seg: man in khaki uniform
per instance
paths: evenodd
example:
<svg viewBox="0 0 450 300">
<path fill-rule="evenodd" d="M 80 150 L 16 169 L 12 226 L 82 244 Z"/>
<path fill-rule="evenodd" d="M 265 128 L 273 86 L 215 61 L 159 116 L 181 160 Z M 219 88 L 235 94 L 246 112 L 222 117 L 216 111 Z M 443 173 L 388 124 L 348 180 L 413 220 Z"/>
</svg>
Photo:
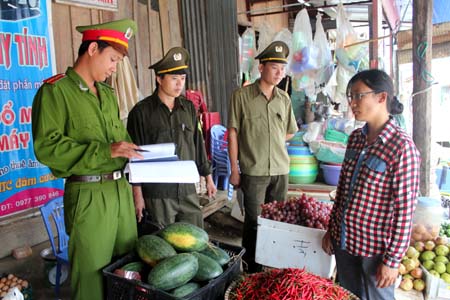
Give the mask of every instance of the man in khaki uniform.
<svg viewBox="0 0 450 300">
<path fill-rule="evenodd" d="M 181 96 L 185 83 L 189 60 L 189 54 L 187 50 L 181 47 L 174 47 L 168 51 L 162 59 L 150 67 L 156 73 L 157 87 L 153 94 L 138 103 L 131 111 L 128 117 L 127 129 L 134 142 L 138 145 L 165 143 L 176 143 L 176 153 L 181 160 L 194 160 L 200 175 L 205 176 L 207 192 L 209 197 L 214 197 L 217 190 L 214 184 L 211 173 L 211 167 L 206 155 L 206 151 L 195 108 L 192 102 Z M 194 183 L 145 183 L 132 185 L 135 201 L 136 213 L 140 221 L 142 210 L 146 208 L 153 221 L 162 227 L 178 221 L 182 221 L 203 227 L 203 217 L 196 189 Z"/>
<path fill-rule="evenodd" d="M 259 70 L 261 74 L 261 78 L 251 85 L 238 89 L 232 96 L 230 104 L 228 125 L 229 153 L 231 168 L 230 182 L 237 187 L 241 187 L 244 197 L 245 216 L 242 246 L 247 249 L 244 258 L 248 266 L 248 272 L 257 272 L 260 266 L 254 261 L 256 240 L 257 217 L 261 212 L 261 204 L 276 200 L 285 201 L 288 187 L 289 159 L 285 143 L 298 130 L 288 94 L 276 87 L 284 77 L 289 50 L 286 44 L 280 41 L 272 43 L 255 58 L 260 60 Z"/>
<path fill-rule="evenodd" d="M 143 158 L 136 151 L 139 147 L 133 144 L 123 124 L 119 118 L 118 104 L 113 89 L 103 81 L 116 70 L 116 65 L 127 53 L 128 41 L 137 30 L 134 21 L 125 19 L 102 24 L 76 27 L 83 35 L 78 57 L 74 66 L 67 69 L 66 73 L 56 75 L 46 80 L 35 96 L 32 108 L 32 126 L 35 154 L 39 161 L 48 166 L 56 177 L 66 178 L 64 196 L 64 209 L 66 230 L 69 236 L 69 259 L 71 267 L 71 283 L 72 299 L 81 300 L 105 300 L 102 273 L 102 268 L 109 264 L 113 256 L 126 254 L 134 248 L 137 237 L 136 220 L 131 188 L 123 174 L 122 170 L 128 158 Z"/>
</svg>

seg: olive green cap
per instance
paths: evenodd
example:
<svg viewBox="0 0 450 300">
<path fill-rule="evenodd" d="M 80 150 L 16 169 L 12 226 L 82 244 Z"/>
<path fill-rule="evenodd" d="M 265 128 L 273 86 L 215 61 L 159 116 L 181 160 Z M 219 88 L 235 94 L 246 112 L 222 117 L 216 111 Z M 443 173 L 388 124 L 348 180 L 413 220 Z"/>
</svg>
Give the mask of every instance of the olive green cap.
<svg viewBox="0 0 450 300">
<path fill-rule="evenodd" d="M 286 43 L 285 43 L 281 41 L 274 41 L 268 46 L 258 55 L 254 58 L 260 60 L 260 63 L 268 62 L 287 63 L 287 58 L 289 54 L 289 49 Z"/>
<path fill-rule="evenodd" d="M 82 26 L 77 26 L 76 29 L 79 32 L 83 34 L 82 41 L 95 41 L 99 40 L 104 41 L 110 44 L 114 47 L 115 45 L 119 48 L 118 50 L 127 54 L 128 48 L 128 43 L 131 38 L 137 31 L 137 25 L 133 20 L 129 19 L 123 19 L 119 20 L 98 24 Z"/>
<path fill-rule="evenodd" d="M 181 47 L 175 47 L 170 49 L 162 59 L 149 67 L 150 69 L 154 69 L 156 75 L 168 74 L 182 70 L 187 69 L 188 67 L 190 57 L 189 52 L 185 49 Z"/>
</svg>

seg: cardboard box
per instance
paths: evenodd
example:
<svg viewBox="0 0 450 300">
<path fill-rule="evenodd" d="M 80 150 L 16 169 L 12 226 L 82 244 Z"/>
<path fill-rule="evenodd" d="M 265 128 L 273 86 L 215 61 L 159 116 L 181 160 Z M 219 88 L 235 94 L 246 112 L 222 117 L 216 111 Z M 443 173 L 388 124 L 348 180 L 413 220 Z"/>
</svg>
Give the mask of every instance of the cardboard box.
<svg viewBox="0 0 450 300">
<path fill-rule="evenodd" d="M 443 280 L 429 273 L 426 269 L 422 267 L 422 268 L 424 275 L 424 279 L 426 287 L 425 288 L 425 299 L 428 300 L 439 300 L 450 299 L 450 284 L 447 283 Z"/>
<path fill-rule="evenodd" d="M 325 230 L 316 229 L 307 227 L 280 222 L 258 217 L 257 241 L 256 248 L 255 261 L 260 264 L 271 267 L 278 268 L 304 268 L 310 272 L 323 277 L 330 278 L 333 274 L 335 266 L 335 260 L 334 255 L 330 256 L 324 252 L 321 246 Z"/>
</svg>

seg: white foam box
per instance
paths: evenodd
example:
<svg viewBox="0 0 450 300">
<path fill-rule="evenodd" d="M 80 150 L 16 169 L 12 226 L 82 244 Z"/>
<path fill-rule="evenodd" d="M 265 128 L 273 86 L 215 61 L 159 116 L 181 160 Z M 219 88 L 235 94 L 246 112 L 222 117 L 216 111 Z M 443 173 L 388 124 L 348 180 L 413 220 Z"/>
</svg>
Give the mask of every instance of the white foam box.
<svg viewBox="0 0 450 300">
<path fill-rule="evenodd" d="M 450 299 L 450 285 L 443 280 L 431 274 L 423 267 L 422 268 L 424 275 L 425 287 L 425 291 L 424 295 L 426 300 L 439 300 Z"/>
<path fill-rule="evenodd" d="M 326 231 L 307 227 L 280 222 L 258 217 L 257 240 L 256 246 L 255 261 L 260 264 L 275 268 L 303 268 L 312 273 L 329 279 L 333 274 L 335 266 L 335 260 L 334 255 L 330 256 L 322 250 L 322 238 Z"/>
</svg>

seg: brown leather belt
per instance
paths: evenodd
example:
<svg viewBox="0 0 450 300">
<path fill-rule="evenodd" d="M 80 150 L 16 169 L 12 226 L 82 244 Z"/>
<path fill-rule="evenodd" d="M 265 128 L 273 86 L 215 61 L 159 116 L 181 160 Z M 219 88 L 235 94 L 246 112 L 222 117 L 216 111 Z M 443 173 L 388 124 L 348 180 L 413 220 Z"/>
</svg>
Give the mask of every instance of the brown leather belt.
<svg viewBox="0 0 450 300">
<path fill-rule="evenodd" d="M 73 175 L 67 178 L 67 181 L 74 182 L 101 182 L 111 180 L 116 180 L 121 179 L 123 175 L 121 170 L 118 170 L 111 173 L 98 175 Z"/>
</svg>

